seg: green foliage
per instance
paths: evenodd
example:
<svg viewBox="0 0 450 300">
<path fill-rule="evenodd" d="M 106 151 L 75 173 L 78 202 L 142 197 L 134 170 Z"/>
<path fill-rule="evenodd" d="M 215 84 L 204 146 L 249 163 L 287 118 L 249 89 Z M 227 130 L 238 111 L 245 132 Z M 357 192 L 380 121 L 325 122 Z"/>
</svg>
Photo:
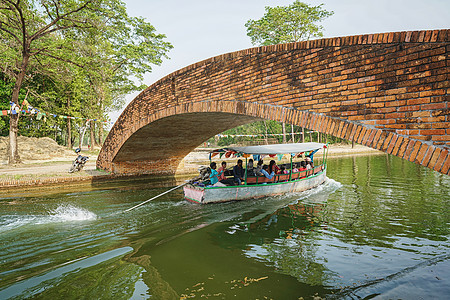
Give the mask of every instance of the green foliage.
<svg viewBox="0 0 450 300">
<path fill-rule="evenodd" d="M 243 125 L 221 132 L 226 137 L 213 137 L 208 140 L 209 144 L 215 146 L 226 146 L 234 144 L 242 145 L 271 144 L 283 142 L 283 135 L 272 136 L 269 134 L 282 134 L 283 132 L 281 122 L 270 120 L 264 120 Z M 348 143 L 348 141 L 330 135 L 320 134 L 318 132 L 314 132 L 304 128 L 305 137 L 304 138 L 304 142 L 319 142 L 332 144 L 339 143 Z M 302 141 L 301 134 L 303 131 L 301 127 L 295 125 L 293 126 L 294 136 L 294 142 L 298 143 Z M 292 143 L 292 134 L 291 136 L 292 129 L 290 124 L 286 124 L 286 143 Z M 255 137 L 246 137 L 232 136 L 235 135 L 258 135 Z"/>
<path fill-rule="evenodd" d="M 251 39 L 252 44 L 257 45 L 269 45 L 307 40 L 314 37 L 323 37 L 323 26 L 317 24 L 333 14 L 333 11 L 328 11 L 322 8 L 323 4 L 316 6 L 312 6 L 296 0 L 293 4 L 286 6 L 266 7 L 264 16 L 258 20 L 248 20 L 245 25 L 247 29 L 247 34 Z"/>
<path fill-rule="evenodd" d="M 142 80 L 145 73 L 152 71 L 152 65 L 159 65 L 172 47 L 163 34 L 158 34 L 153 26 L 142 18 L 128 16 L 124 2 L 117 0 L 90 0 L 20 1 L 16 2 L 0 0 L 0 48 L 5 50 L 0 52 L 0 108 L 9 109 L 9 100 L 20 104 L 28 93 L 27 99 L 31 105 L 51 114 L 106 120 L 108 112 L 121 109 L 124 104 L 125 94 L 145 88 L 142 83 L 135 83 L 133 79 Z M 67 127 L 68 119 L 50 117 L 44 122 L 32 117 L 22 116 L 19 121 L 19 134 L 31 136 L 49 136 L 62 142 L 62 137 Z M 3 115 L 0 119 L 0 134 L 7 135 L 9 130 L 9 117 Z M 84 122 L 71 120 L 72 127 L 84 126 Z M 14 92 L 19 90 L 19 98 L 14 98 Z"/>
</svg>

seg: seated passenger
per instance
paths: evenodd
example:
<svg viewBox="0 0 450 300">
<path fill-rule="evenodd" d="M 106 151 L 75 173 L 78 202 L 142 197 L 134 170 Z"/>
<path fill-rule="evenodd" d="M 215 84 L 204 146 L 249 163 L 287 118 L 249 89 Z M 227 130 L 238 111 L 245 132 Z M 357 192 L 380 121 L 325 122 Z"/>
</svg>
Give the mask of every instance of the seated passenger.
<svg viewBox="0 0 450 300">
<path fill-rule="evenodd" d="M 262 175 L 261 171 L 263 168 L 263 160 L 259 160 L 257 164 L 257 166 L 255 170 L 255 174 L 258 176 L 261 176 Z"/>
<path fill-rule="evenodd" d="M 285 166 L 281 166 L 279 172 L 278 170 L 277 174 L 288 174 L 289 173 L 288 170 L 285 169 Z"/>
<path fill-rule="evenodd" d="M 264 165 L 262 170 L 261 171 L 261 172 L 266 178 L 271 179 L 274 177 L 275 173 L 273 170 L 270 174 L 267 171 L 269 167 L 266 165 Z"/>
<path fill-rule="evenodd" d="M 241 185 L 244 180 L 245 174 L 244 170 L 242 166 L 243 161 L 240 158 L 237 162 L 237 165 L 233 167 L 233 170 L 234 182 L 238 184 L 239 185 Z"/>
<path fill-rule="evenodd" d="M 217 165 L 216 164 L 215 162 L 211 162 L 210 165 L 211 170 L 211 174 L 209 176 L 211 184 L 211 185 L 216 186 L 224 186 L 224 184 L 220 183 L 219 180 L 219 174 L 216 170 Z"/>
<path fill-rule="evenodd" d="M 299 172 L 304 171 L 308 170 L 307 169 L 307 165 L 305 161 L 302 161 L 300 164 Z"/>
<path fill-rule="evenodd" d="M 247 176 L 255 176 L 255 169 L 253 165 L 253 159 L 251 159 L 248 161 L 247 168 Z"/>
<path fill-rule="evenodd" d="M 299 168 L 299 172 L 303 172 L 304 173 L 300 174 L 301 177 L 299 178 L 303 178 L 306 177 L 307 173 L 302 171 L 306 171 L 307 169 L 307 165 L 305 161 L 303 161 L 300 163 L 301 167 Z"/>
<path fill-rule="evenodd" d="M 299 172 L 300 164 L 301 163 L 295 163 L 294 165 L 293 163 L 293 168 L 292 172 L 294 173 Z"/>
<path fill-rule="evenodd" d="M 227 169 L 226 167 L 227 163 L 224 161 L 223 161 L 220 168 L 218 169 L 218 173 L 220 174 L 218 178 L 220 182 L 226 185 L 234 185 L 234 181 L 231 179 L 226 178 L 225 173 Z"/>
<path fill-rule="evenodd" d="M 281 169 L 276 165 L 276 164 L 275 160 L 271 160 L 269 164 L 269 167 L 268 172 L 271 173 L 272 171 L 276 173 Z"/>
<path fill-rule="evenodd" d="M 313 168 L 313 163 L 310 157 L 306 157 L 306 158 L 305 160 L 307 165 L 306 166 L 306 167 L 308 170 Z"/>
</svg>

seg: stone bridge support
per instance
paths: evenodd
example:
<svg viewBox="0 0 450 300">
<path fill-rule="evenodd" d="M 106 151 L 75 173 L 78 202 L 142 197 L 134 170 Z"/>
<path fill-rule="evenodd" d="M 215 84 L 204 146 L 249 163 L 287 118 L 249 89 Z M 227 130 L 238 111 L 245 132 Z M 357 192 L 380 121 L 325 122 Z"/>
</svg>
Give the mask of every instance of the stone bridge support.
<svg viewBox="0 0 450 300">
<path fill-rule="evenodd" d="M 394 155 L 449 175 L 450 155 L 449 79 L 449 30 L 399 32 L 334 38 L 254 48 L 222 55 L 199 62 L 168 75 L 146 89 L 129 104 L 111 130 L 99 155 L 97 167 L 117 173 L 150 174 L 173 174 L 180 160 L 203 141 L 216 134 L 239 125 L 263 119 L 278 120 L 350 140 Z"/>
</svg>

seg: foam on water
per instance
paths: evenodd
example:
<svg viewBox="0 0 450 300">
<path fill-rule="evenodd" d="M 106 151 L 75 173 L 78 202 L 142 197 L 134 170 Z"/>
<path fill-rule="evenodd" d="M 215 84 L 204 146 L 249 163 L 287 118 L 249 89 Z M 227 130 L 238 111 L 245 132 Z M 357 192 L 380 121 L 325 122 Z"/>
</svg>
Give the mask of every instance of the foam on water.
<svg viewBox="0 0 450 300">
<path fill-rule="evenodd" d="M 94 213 L 86 209 L 77 207 L 69 204 L 62 204 L 55 209 L 49 211 L 49 215 L 52 222 L 63 222 L 80 221 L 93 220 L 97 219 L 97 215 Z"/>
<path fill-rule="evenodd" d="M 314 188 L 301 192 L 297 192 L 287 193 L 277 197 L 282 198 L 295 198 L 295 201 L 310 202 L 318 203 L 319 202 L 325 202 L 330 194 L 341 188 L 343 185 L 339 182 L 332 179 L 326 177 L 324 183 Z"/>
<path fill-rule="evenodd" d="M 27 225 L 38 225 L 54 223 L 88 221 L 97 219 L 97 215 L 89 210 L 68 204 L 61 204 L 55 209 L 48 210 L 47 214 L 37 215 L 6 215 L 0 216 L 0 232 L 15 229 Z"/>
</svg>

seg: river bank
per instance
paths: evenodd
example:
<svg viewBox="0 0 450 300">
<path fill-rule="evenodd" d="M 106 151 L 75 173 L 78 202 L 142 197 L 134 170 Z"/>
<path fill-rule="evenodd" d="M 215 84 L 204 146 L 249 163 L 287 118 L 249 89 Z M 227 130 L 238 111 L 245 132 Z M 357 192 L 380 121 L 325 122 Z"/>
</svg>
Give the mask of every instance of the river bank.
<svg viewBox="0 0 450 300">
<path fill-rule="evenodd" d="M 52 157 L 48 159 L 34 160 L 27 160 L 22 164 L 12 166 L 5 164 L 0 164 L 0 189 L 28 188 L 66 184 L 87 183 L 95 181 L 116 180 L 124 179 L 129 177 L 120 176 L 101 170 L 96 169 L 96 162 L 97 156 L 89 153 L 83 154 L 90 156 L 90 160 L 86 163 L 85 167 L 82 171 L 74 173 L 67 173 L 75 156 L 70 156 L 66 155 L 58 157 Z M 198 165 L 208 164 L 208 149 L 198 148 L 185 157 L 177 170 L 177 176 L 188 176 L 197 173 Z M 352 155 L 366 155 L 383 154 L 382 152 L 356 144 L 354 148 L 349 145 L 335 145 L 329 148 L 329 157 L 338 157 Z"/>
</svg>

